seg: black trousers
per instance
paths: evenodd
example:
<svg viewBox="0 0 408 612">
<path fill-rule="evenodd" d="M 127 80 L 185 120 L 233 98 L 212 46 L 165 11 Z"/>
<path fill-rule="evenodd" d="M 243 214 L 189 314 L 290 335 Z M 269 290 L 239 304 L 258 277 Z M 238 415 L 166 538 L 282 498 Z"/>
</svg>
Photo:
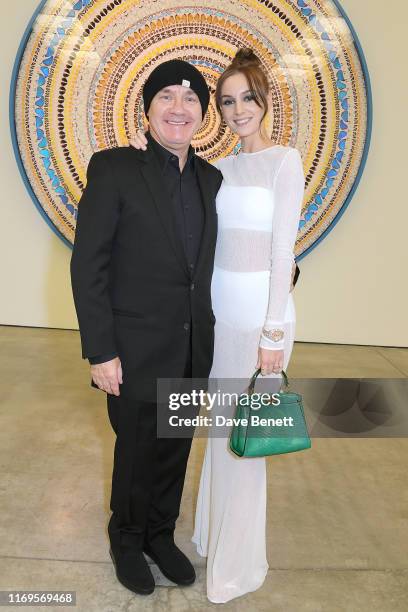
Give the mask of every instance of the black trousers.
<svg viewBox="0 0 408 612">
<path fill-rule="evenodd" d="M 112 427 L 116 434 L 110 507 L 113 513 L 109 525 L 109 532 L 112 547 L 129 546 L 140 548 L 163 536 L 172 538 L 179 513 L 187 463 L 193 438 L 157 438 L 157 407 L 155 403 L 136 400 L 121 396 L 107 395 L 108 414 Z M 191 341 L 190 348 L 186 361 L 184 377 L 191 378 Z"/>
</svg>

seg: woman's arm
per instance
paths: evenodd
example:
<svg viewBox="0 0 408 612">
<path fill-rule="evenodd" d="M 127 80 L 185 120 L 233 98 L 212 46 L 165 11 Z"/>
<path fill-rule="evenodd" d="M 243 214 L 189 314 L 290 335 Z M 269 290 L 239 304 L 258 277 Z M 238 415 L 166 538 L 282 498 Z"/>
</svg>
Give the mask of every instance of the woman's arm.
<svg viewBox="0 0 408 612">
<path fill-rule="evenodd" d="M 299 151 L 292 148 L 285 154 L 274 181 L 274 208 L 272 234 L 271 268 L 269 298 L 268 308 L 260 343 L 261 348 L 276 350 L 282 350 L 284 346 L 284 319 L 291 283 L 294 250 L 304 193 L 304 175 L 301 157 Z"/>
</svg>

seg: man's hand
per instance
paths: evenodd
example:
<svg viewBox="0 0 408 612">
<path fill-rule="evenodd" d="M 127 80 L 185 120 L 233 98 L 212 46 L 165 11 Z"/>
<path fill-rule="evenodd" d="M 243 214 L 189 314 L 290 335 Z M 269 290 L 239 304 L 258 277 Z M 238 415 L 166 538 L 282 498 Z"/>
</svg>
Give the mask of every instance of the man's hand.
<svg viewBox="0 0 408 612">
<path fill-rule="evenodd" d="M 143 131 L 138 130 L 138 131 L 129 138 L 129 144 L 133 146 L 134 148 L 139 149 L 146 150 L 147 148 L 147 140 L 145 136 Z"/>
<path fill-rule="evenodd" d="M 291 292 L 293 291 L 295 286 L 294 283 L 294 278 L 296 270 L 296 264 L 294 261 L 292 268 L 291 284 L 290 291 Z"/>
<path fill-rule="evenodd" d="M 114 359 L 101 364 L 91 365 L 91 375 L 94 382 L 99 388 L 109 394 L 119 396 L 120 394 L 118 385 L 123 383 L 122 374 L 122 366 L 119 357 L 114 358 Z"/>
</svg>

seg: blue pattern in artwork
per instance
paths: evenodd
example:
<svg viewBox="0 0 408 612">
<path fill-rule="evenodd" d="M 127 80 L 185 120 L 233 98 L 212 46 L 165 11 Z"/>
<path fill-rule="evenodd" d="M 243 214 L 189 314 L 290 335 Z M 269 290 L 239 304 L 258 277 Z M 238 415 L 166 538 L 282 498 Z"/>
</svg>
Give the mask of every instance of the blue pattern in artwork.
<svg viewBox="0 0 408 612">
<path fill-rule="evenodd" d="M 44 105 L 44 86 L 50 74 L 49 68 L 54 61 L 55 47 L 65 36 L 67 31 L 71 26 L 78 13 L 92 1 L 90 0 L 78 0 L 73 3 L 72 8 L 67 14 L 66 18 L 56 30 L 44 57 L 37 81 L 37 95 L 35 103 L 36 127 L 38 128 L 42 127 L 45 114 L 42 108 Z M 77 216 L 77 211 L 73 205 L 69 204 L 69 200 L 65 189 L 61 184 L 51 164 L 49 146 L 48 142 L 44 136 L 43 130 L 37 129 L 37 145 L 45 169 L 49 177 L 53 179 L 51 184 L 55 192 L 60 199 L 69 214 L 76 218 Z"/>
<path fill-rule="evenodd" d="M 336 72 L 336 84 L 340 106 L 344 110 L 341 114 L 340 131 L 337 136 L 337 143 L 338 149 L 336 154 L 337 164 L 332 163 L 332 168 L 328 171 L 325 181 L 325 186 L 320 192 L 315 195 L 314 200 L 307 205 L 305 212 L 299 223 L 299 230 L 304 227 L 311 218 L 314 213 L 318 212 L 318 207 L 323 203 L 323 199 L 328 195 L 329 190 L 333 185 L 333 177 L 337 176 L 345 147 L 348 128 L 348 111 L 347 88 L 340 60 L 330 43 L 330 37 L 328 33 L 324 31 L 322 24 L 317 20 L 316 16 L 305 0 L 297 0 L 297 4 L 300 9 L 302 14 L 307 17 L 311 26 L 319 33 L 322 40 L 327 41 L 324 45 L 328 52 L 330 61 Z"/>
</svg>

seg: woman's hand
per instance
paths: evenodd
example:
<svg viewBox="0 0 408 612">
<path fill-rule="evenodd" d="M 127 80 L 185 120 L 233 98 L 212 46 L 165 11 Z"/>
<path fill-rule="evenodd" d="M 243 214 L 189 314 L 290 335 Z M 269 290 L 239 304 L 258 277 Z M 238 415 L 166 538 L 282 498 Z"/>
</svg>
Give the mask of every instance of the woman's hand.
<svg viewBox="0 0 408 612">
<path fill-rule="evenodd" d="M 258 359 L 256 369 L 261 368 L 261 375 L 267 375 L 273 373 L 280 373 L 283 369 L 284 350 L 280 350 L 266 349 L 259 347 L 258 352 Z"/>
<path fill-rule="evenodd" d="M 143 131 L 139 130 L 133 135 L 129 138 L 129 144 L 133 146 L 134 148 L 139 149 L 146 150 L 147 148 L 147 140 L 145 136 Z"/>
</svg>

